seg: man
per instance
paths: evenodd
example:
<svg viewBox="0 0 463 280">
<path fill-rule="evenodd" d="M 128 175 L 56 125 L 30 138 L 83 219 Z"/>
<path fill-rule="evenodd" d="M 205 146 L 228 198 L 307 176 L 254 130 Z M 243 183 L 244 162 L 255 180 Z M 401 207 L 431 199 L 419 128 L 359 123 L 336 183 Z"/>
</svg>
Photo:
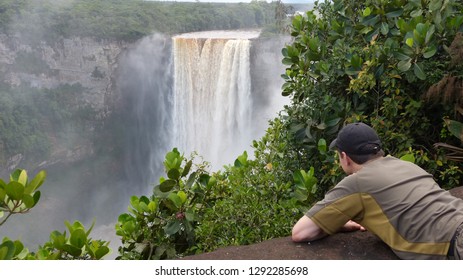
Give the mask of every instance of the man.
<svg viewBox="0 0 463 280">
<path fill-rule="evenodd" d="M 369 230 L 387 243 L 398 257 L 404 259 L 461 259 L 463 255 L 463 200 L 454 197 L 437 185 L 432 176 L 416 165 L 390 156 L 384 156 L 379 137 L 373 129 L 364 123 L 352 123 L 341 129 L 336 139 L 330 144 L 330 148 L 336 148 L 340 163 L 347 176 L 326 194 L 325 198 L 313 206 L 293 227 L 292 238 L 294 242 L 312 241 L 340 231 Z"/>
</svg>

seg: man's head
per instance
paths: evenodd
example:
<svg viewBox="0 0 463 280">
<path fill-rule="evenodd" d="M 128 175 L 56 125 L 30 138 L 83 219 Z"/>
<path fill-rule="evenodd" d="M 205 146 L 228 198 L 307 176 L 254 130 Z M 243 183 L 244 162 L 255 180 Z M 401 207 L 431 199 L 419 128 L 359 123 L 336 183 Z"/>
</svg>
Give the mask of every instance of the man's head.
<svg viewBox="0 0 463 280">
<path fill-rule="evenodd" d="M 366 124 L 360 122 L 347 125 L 340 130 L 336 139 L 331 142 L 330 147 L 331 149 L 336 148 L 340 153 L 343 152 L 353 160 L 356 164 L 362 164 L 374 158 L 380 157 L 384 155 L 381 145 L 381 142 L 375 130 Z"/>
</svg>

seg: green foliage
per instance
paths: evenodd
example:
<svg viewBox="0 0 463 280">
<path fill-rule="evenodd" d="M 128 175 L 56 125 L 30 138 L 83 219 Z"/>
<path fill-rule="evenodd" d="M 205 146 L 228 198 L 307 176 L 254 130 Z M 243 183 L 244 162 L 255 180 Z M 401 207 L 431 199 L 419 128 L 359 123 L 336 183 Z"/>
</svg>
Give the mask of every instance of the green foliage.
<svg viewBox="0 0 463 280">
<path fill-rule="evenodd" d="M 28 249 L 24 247 L 24 245 L 18 240 L 13 241 L 7 238 L 4 238 L 0 244 L 0 260 L 10 260 L 21 259 L 25 259 L 29 253 Z"/>
<path fill-rule="evenodd" d="M 235 162 L 234 166 L 226 166 L 225 170 L 214 175 L 217 179 L 217 183 L 210 197 L 211 203 L 204 213 L 200 222 L 195 230 L 197 241 L 196 245 L 190 249 L 192 253 L 207 252 L 225 246 L 250 244 L 277 237 L 285 236 L 289 234 L 295 219 L 299 214 L 297 200 L 294 196 L 292 183 L 287 181 L 283 182 L 277 179 L 275 167 L 269 161 L 265 164 L 256 159 L 252 160 L 248 159 L 245 151 Z"/>
<path fill-rule="evenodd" d="M 36 176 L 31 180 L 29 180 L 26 170 L 16 169 L 10 176 L 10 182 L 6 183 L 0 179 L 0 227 L 14 214 L 22 214 L 27 212 L 35 206 L 39 200 L 41 195 L 40 191 L 37 191 L 44 181 L 46 176 L 46 171 L 39 171 Z"/>
<path fill-rule="evenodd" d="M 463 149 L 461 146 L 463 139 L 463 123 L 455 120 L 451 120 L 447 118 L 444 118 L 445 125 L 448 130 L 446 133 L 449 133 L 459 140 L 459 146 L 452 145 L 448 143 L 443 143 L 441 142 L 433 144 L 437 149 L 445 151 L 445 158 L 451 162 L 455 162 L 459 163 L 463 162 Z M 447 188 L 450 188 L 454 186 L 459 186 L 460 184 L 463 171 L 461 169 L 457 164 L 449 166 L 447 169 L 440 171 L 440 176 L 441 180 L 448 182 Z"/>
<path fill-rule="evenodd" d="M 43 245 L 39 247 L 38 251 L 28 254 L 24 259 L 49 260 L 99 260 L 110 253 L 109 242 L 100 240 L 92 240 L 89 236 L 95 223 L 94 221 L 89 229 L 87 231 L 80 221 L 76 221 L 72 224 L 65 220 L 65 224 L 69 232 L 69 238 L 66 232 L 53 231 L 50 235 L 50 240 Z"/>
<path fill-rule="evenodd" d="M 89 236 L 94 224 L 86 231 L 81 222 L 76 221 L 72 224 L 66 221 L 65 223 L 69 231 L 69 237 L 66 236 L 66 232 L 53 231 L 50 236 L 50 241 L 39 247 L 38 252 L 31 252 L 24 246 L 20 240 L 13 241 L 5 236 L 0 244 L 0 260 L 26 259 L 31 260 L 53 260 L 86 259 L 92 259 L 96 260 L 101 259 L 110 252 L 108 245 L 110 243 L 100 240 L 92 240 Z M 0 178 L 0 226 L 4 225 L 7 220 L 14 214 L 22 214 L 26 213 L 36 205 L 40 198 L 40 191 L 36 191 L 43 183 L 46 177 L 45 171 L 41 171 L 30 181 L 25 170 L 17 169 L 10 176 L 10 182 L 7 184 Z M 8 214 L 4 217 L 5 212 Z"/>
<path fill-rule="evenodd" d="M 208 206 L 211 190 L 216 183 L 216 179 L 204 171 L 204 162 L 198 165 L 193 164 L 193 160 L 187 160 L 174 148 L 171 152 L 167 153 L 164 162 L 167 178 L 161 177 L 160 184 L 153 187 L 153 195 L 149 198 L 145 196 L 138 197 L 134 196 L 130 199 L 129 213 L 120 214 L 116 227 L 116 234 L 122 237 L 122 245 L 119 249 L 120 255 L 117 259 L 161 259 L 172 258 L 182 255 L 196 242 L 194 229 Z"/>
<path fill-rule="evenodd" d="M 70 233 L 68 238 L 66 230 L 62 233 L 58 231 L 53 231 L 50 235 L 50 240 L 43 245 L 39 246 L 38 252 L 31 252 L 18 240 L 13 241 L 5 237 L 0 245 L 0 260 L 100 260 L 110 252 L 109 243 L 101 240 L 92 240 L 89 236 L 94 224 L 86 231 L 84 226 L 78 221 L 76 221 L 72 224 L 66 221 L 65 223 Z"/>
<path fill-rule="evenodd" d="M 0 88 L 0 135 L 1 151 L 0 162 L 4 163 L 11 157 L 19 154 L 32 162 L 42 161 L 49 157 L 51 137 L 59 140 L 58 142 L 67 144 L 71 148 L 81 141 L 88 141 L 89 136 L 83 139 L 82 135 L 90 135 L 82 132 L 89 130 L 91 124 L 97 118 L 94 110 L 88 106 L 83 106 L 83 87 L 77 83 L 73 85 L 63 85 L 53 89 L 38 89 L 25 86 L 16 88 Z"/>
<path fill-rule="evenodd" d="M 461 140 L 459 141 L 463 141 L 463 123 L 460 122 L 455 120 L 451 120 L 446 118 L 447 119 L 444 119 L 446 125 L 448 129 L 451 134 L 459 139 Z"/>
<path fill-rule="evenodd" d="M 419 164 L 431 173 L 438 174 L 448 169 L 453 170 L 454 163 L 447 162 L 441 154 L 433 149 L 433 144 L 440 141 L 443 117 L 453 113 L 454 108 L 443 104 L 437 109 L 422 98 L 428 89 L 450 72 L 451 58 L 447 50 L 457 33 L 462 31 L 463 16 L 461 2 L 433 0 L 418 1 L 398 0 L 393 1 L 371 0 L 367 1 L 336 0 L 316 4 L 315 10 L 294 18 L 291 33 L 295 41 L 283 49 L 283 63 L 288 67 L 282 76 L 285 81 L 282 89 L 283 95 L 291 97 L 292 103 L 286 110 L 285 127 L 290 132 L 289 145 L 301 153 L 305 153 L 312 159 L 304 160 L 307 166 L 314 166 L 322 193 L 330 187 L 335 174 L 339 174 L 333 156 L 317 149 L 317 144 L 321 140 L 328 142 L 332 140 L 341 126 L 345 123 L 361 120 L 370 124 L 380 133 L 386 152 L 400 157 L 412 149 Z M 436 176 L 441 185 L 448 187 L 449 183 Z"/>
<path fill-rule="evenodd" d="M 19 33 L 25 35 L 23 39 L 35 42 L 42 40 L 52 41 L 59 37 L 88 36 L 103 39 L 112 39 L 133 41 L 156 32 L 172 34 L 205 30 L 251 28 L 262 27 L 275 24 L 275 3 L 268 3 L 264 1 L 251 1 L 251 3 L 188 3 L 149 1 L 102 0 L 98 1 L 86 0 L 76 1 L 66 0 L 58 2 L 49 0 L 24 0 L 20 1 L 10 1 L 0 4 L 0 30 L 9 34 Z"/>
<path fill-rule="evenodd" d="M 24 9 L 26 6 L 27 0 L 2 0 L 0 3 L 0 31 L 6 33 L 9 31 L 8 27 L 11 21 L 20 14 L 20 10 Z"/>
<path fill-rule="evenodd" d="M 250 244 L 271 238 L 288 235 L 297 218 L 343 176 L 334 153 L 328 150 L 328 145 L 345 122 L 362 121 L 372 124 L 383 140 L 386 152 L 415 163 L 433 173 L 445 189 L 459 185 L 463 176 L 460 164 L 449 161 L 442 153 L 433 149 L 433 143 L 450 139 L 457 130 L 461 131 L 460 124 L 447 121 L 445 117 L 453 114 L 454 107 L 447 104 L 430 105 L 422 97 L 426 91 L 450 72 L 461 77 L 461 67 L 452 65 L 448 47 L 463 26 L 462 3 L 454 0 L 396 0 L 392 1 L 374 0 L 363 1 L 335 0 L 316 4 L 315 10 L 293 19 L 291 33 L 294 41 L 282 50 L 283 63 L 288 67 L 282 76 L 285 81 L 281 92 L 293 101 L 278 118 L 272 121 L 264 137 L 253 143 L 255 150 L 252 160 L 246 152 L 237 157 L 233 164 L 212 175 L 206 171 L 207 163 L 194 164 L 194 159 L 186 159 L 176 148 L 166 154 L 164 165 L 167 177 L 161 177 L 151 196 L 131 197 L 128 213 L 120 214 L 115 228 L 122 241 L 118 259 L 164 259 L 213 250 L 222 246 Z M 214 25 L 221 29 L 260 25 L 267 22 L 266 4 L 261 1 L 251 1 L 252 11 L 231 8 L 249 5 L 239 5 L 211 11 L 212 4 L 197 5 L 135 1 L 114 1 L 111 7 L 107 1 L 77 1 L 72 5 L 55 7 L 43 5 L 44 12 L 49 14 L 47 25 L 61 36 L 84 36 L 91 34 L 105 38 L 132 40 L 150 33 L 154 29 L 165 31 L 158 20 L 176 22 L 169 31 L 181 32 L 194 31 Z M 66 224 L 70 234 L 53 231 L 49 241 L 36 253 L 29 253 L 19 241 L 4 240 L 0 247 L 0 258 L 9 259 L 101 259 L 108 251 L 106 242 L 90 240 L 89 234 L 79 222 Z M 27 188 L 19 183 L 8 184 L 1 183 L 0 194 L 13 200 L 23 198 Z M 19 7 L 15 13 L 9 5 L 2 25 L 18 14 L 32 12 Z M 73 98 L 73 95 L 52 95 L 55 106 L 73 103 L 59 98 Z M 57 110 L 55 119 L 72 117 L 64 110 Z M 33 206 L 37 201 L 26 198 L 25 206 Z M 233 11 L 243 15 L 238 22 L 233 16 Z M 24 182 L 23 176 L 16 174 L 13 180 Z M 93 75 L 98 78 L 101 74 L 95 69 Z M 118 15 L 111 19 L 106 13 Z M 26 29 L 19 25 L 16 30 Z"/>
<path fill-rule="evenodd" d="M 279 167 L 278 161 L 274 161 L 274 157 L 279 157 L 278 152 L 267 148 L 270 144 L 280 145 L 275 140 L 281 136 L 276 129 L 268 132 L 263 141 L 255 141 L 255 147 L 264 153 L 255 152 L 258 158 L 249 159 L 246 151 L 236 159 L 234 165 L 225 166 L 223 170 L 210 175 L 205 170 L 207 163 L 193 164 L 193 160 L 186 159 L 175 148 L 167 154 L 164 162 L 167 178 L 160 178 L 160 184 L 154 187 L 151 198 L 144 196 L 131 198 L 128 213 L 121 214 L 116 225 L 116 232 L 122 239 L 122 245 L 119 249 L 119 259 L 170 259 L 185 255 L 211 251 L 219 247 L 234 245 L 243 245 L 288 235 L 295 221 L 299 218 L 300 212 L 306 210 L 309 199 L 313 199 L 312 193 L 316 188 L 316 181 L 313 168 L 308 172 L 301 170 L 294 175 L 295 184 L 292 175 Z"/>
</svg>

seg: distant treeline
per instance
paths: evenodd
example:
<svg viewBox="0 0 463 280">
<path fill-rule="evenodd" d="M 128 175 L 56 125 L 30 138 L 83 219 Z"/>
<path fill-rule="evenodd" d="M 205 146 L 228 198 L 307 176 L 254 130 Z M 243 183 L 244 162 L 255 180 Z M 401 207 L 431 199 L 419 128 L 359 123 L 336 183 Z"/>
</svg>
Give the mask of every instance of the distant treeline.
<svg viewBox="0 0 463 280">
<path fill-rule="evenodd" d="M 8 34 L 14 34 L 32 41 L 39 39 L 52 40 L 58 37 L 89 36 L 104 39 L 135 40 L 157 31 L 162 33 L 173 34 L 206 30 L 231 29 L 265 27 L 271 29 L 275 27 L 276 18 L 277 10 L 285 6 L 279 0 L 271 3 L 253 0 L 249 3 L 235 3 L 165 2 L 133 0 L 0 0 L 0 32 Z M 285 9 L 290 10 L 289 6 Z"/>
</svg>

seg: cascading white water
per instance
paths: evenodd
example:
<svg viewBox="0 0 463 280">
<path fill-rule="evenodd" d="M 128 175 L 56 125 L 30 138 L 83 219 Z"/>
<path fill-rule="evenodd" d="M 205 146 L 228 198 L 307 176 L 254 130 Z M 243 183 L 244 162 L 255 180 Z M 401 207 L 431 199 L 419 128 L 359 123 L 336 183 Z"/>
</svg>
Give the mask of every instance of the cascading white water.
<svg viewBox="0 0 463 280">
<path fill-rule="evenodd" d="M 115 235 L 114 226 L 118 215 L 125 212 L 132 195 L 150 195 L 153 184 L 159 183 L 159 176 L 163 176 L 162 163 L 165 153 L 177 146 L 187 155 L 195 149 L 206 160 L 211 162 L 214 169 L 219 169 L 224 164 L 233 164 L 233 160 L 245 150 L 250 151 L 251 140 L 263 135 L 270 119 L 281 109 L 286 101 L 280 91 L 282 80 L 278 78 L 285 69 L 281 62 L 281 48 L 287 40 L 279 38 L 266 39 L 258 42 L 249 39 L 258 37 L 259 32 L 230 31 L 218 33 L 214 31 L 186 34 L 173 38 L 172 43 L 169 37 L 157 33 L 145 38 L 119 56 L 117 71 L 110 74 L 114 82 L 114 90 L 111 94 L 116 102 L 111 111 L 111 118 L 106 120 L 108 127 L 102 135 L 108 139 L 109 154 L 101 154 L 101 158 L 94 159 L 111 165 L 103 168 L 115 180 L 95 180 L 95 175 L 80 163 L 69 166 L 56 166 L 56 170 L 47 170 L 49 176 L 42 189 L 45 195 L 30 214 L 17 216 L 1 229 L 3 236 L 17 237 L 30 249 L 35 250 L 37 245 L 47 242 L 51 229 L 65 230 L 63 221 L 81 220 L 88 227 L 95 217 L 97 222 L 92 232 L 92 239 L 110 240 L 115 257 L 121 239 Z M 171 70 L 174 62 L 175 75 Z M 112 153 L 115 146 L 118 153 Z"/>
<path fill-rule="evenodd" d="M 253 124 L 252 115 L 253 101 L 251 93 L 250 55 L 251 39 L 259 36 L 259 31 L 236 32 L 230 33 L 204 32 L 187 34 L 173 38 L 174 76 L 173 121 L 175 142 L 179 149 L 187 155 L 192 151 L 196 151 L 215 168 L 219 168 L 223 165 L 233 163 L 233 159 L 249 147 L 253 138 Z"/>
</svg>

